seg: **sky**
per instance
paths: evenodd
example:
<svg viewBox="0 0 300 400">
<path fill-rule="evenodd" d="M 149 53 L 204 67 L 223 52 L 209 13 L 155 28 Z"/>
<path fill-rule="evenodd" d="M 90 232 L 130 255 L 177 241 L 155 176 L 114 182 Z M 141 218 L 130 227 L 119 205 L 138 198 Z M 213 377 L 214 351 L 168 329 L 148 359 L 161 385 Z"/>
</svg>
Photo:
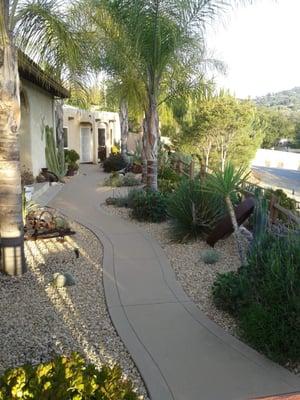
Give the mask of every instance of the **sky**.
<svg viewBox="0 0 300 400">
<path fill-rule="evenodd" d="M 217 86 L 229 89 L 232 93 L 241 98 L 254 97 L 295 87 L 300 85 L 300 0 L 255 0 L 253 5 L 240 6 L 231 13 L 224 23 L 215 23 L 213 27 L 209 29 L 207 40 L 208 48 L 215 58 L 222 60 L 227 66 L 227 76 L 216 76 Z"/>
</svg>

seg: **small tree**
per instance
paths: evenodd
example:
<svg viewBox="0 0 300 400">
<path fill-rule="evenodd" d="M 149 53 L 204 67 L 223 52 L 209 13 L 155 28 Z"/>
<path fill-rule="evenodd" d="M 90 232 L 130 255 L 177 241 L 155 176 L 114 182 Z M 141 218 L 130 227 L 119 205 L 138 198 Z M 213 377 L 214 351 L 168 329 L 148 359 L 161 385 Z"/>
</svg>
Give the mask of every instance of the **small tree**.
<svg viewBox="0 0 300 400">
<path fill-rule="evenodd" d="M 243 239 L 241 234 L 239 228 L 233 205 L 231 198 L 233 194 L 240 191 L 241 186 L 246 180 L 250 173 L 246 173 L 246 168 L 242 166 L 236 170 L 231 163 L 227 163 L 224 167 L 224 171 L 220 168 L 212 174 L 208 176 L 207 181 L 207 186 L 208 190 L 215 193 L 219 193 L 224 199 L 230 216 L 234 231 L 234 234 L 236 241 L 239 254 L 242 265 L 246 264 L 246 257 L 243 245 Z"/>
<path fill-rule="evenodd" d="M 207 98 L 191 99 L 188 106 L 187 117 L 179 122 L 181 128 L 179 133 L 181 145 L 183 149 L 189 152 L 197 153 L 203 161 L 206 172 L 209 165 L 212 170 L 217 165 L 224 169 L 226 163 L 229 159 L 234 165 L 246 164 L 253 158 L 263 139 L 264 133 L 264 125 L 260 119 L 256 106 L 250 101 L 242 101 L 226 94 L 222 94 L 218 96 L 210 96 Z"/>
</svg>

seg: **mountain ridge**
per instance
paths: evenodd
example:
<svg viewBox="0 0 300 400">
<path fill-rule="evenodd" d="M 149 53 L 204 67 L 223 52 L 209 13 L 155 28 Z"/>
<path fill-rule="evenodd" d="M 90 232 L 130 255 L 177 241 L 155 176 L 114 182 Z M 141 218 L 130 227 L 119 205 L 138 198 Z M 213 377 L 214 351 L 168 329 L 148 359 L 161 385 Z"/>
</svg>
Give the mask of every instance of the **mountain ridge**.
<svg viewBox="0 0 300 400">
<path fill-rule="evenodd" d="M 295 86 L 294 88 L 268 94 L 254 98 L 253 100 L 258 106 L 262 106 L 271 108 L 288 109 L 292 111 L 300 111 L 300 86 Z"/>
</svg>

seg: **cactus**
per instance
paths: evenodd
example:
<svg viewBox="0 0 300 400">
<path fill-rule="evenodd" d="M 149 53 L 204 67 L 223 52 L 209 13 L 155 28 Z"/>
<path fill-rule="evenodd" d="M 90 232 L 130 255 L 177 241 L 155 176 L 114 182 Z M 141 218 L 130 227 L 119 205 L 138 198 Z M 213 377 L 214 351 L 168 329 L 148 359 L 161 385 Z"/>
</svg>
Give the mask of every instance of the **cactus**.
<svg viewBox="0 0 300 400">
<path fill-rule="evenodd" d="M 56 146 L 54 136 L 53 129 L 46 125 L 45 130 L 46 144 L 45 151 L 47 166 L 49 170 L 50 171 L 56 174 L 60 180 L 66 175 L 67 170 L 67 166 L 64 159 L 64 154 L 59 154 L 59 151 Z"/>
</svg>

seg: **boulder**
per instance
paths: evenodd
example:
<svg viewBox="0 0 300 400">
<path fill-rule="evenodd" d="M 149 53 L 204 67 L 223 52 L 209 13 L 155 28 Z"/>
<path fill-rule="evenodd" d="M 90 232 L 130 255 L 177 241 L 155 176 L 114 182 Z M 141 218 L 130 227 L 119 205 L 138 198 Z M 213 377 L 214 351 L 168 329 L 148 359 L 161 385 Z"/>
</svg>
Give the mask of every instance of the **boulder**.
<svg viewBox="0 0 300 400">
<path fill-rule="evenodd" d="M 62 288 L 62 287 L 75 285 L 75 280 L 71 274 L 67 272 L 65 273 L 54 273 L 53 276 L 53 284 L 58 288 Z"/>
</svg>

